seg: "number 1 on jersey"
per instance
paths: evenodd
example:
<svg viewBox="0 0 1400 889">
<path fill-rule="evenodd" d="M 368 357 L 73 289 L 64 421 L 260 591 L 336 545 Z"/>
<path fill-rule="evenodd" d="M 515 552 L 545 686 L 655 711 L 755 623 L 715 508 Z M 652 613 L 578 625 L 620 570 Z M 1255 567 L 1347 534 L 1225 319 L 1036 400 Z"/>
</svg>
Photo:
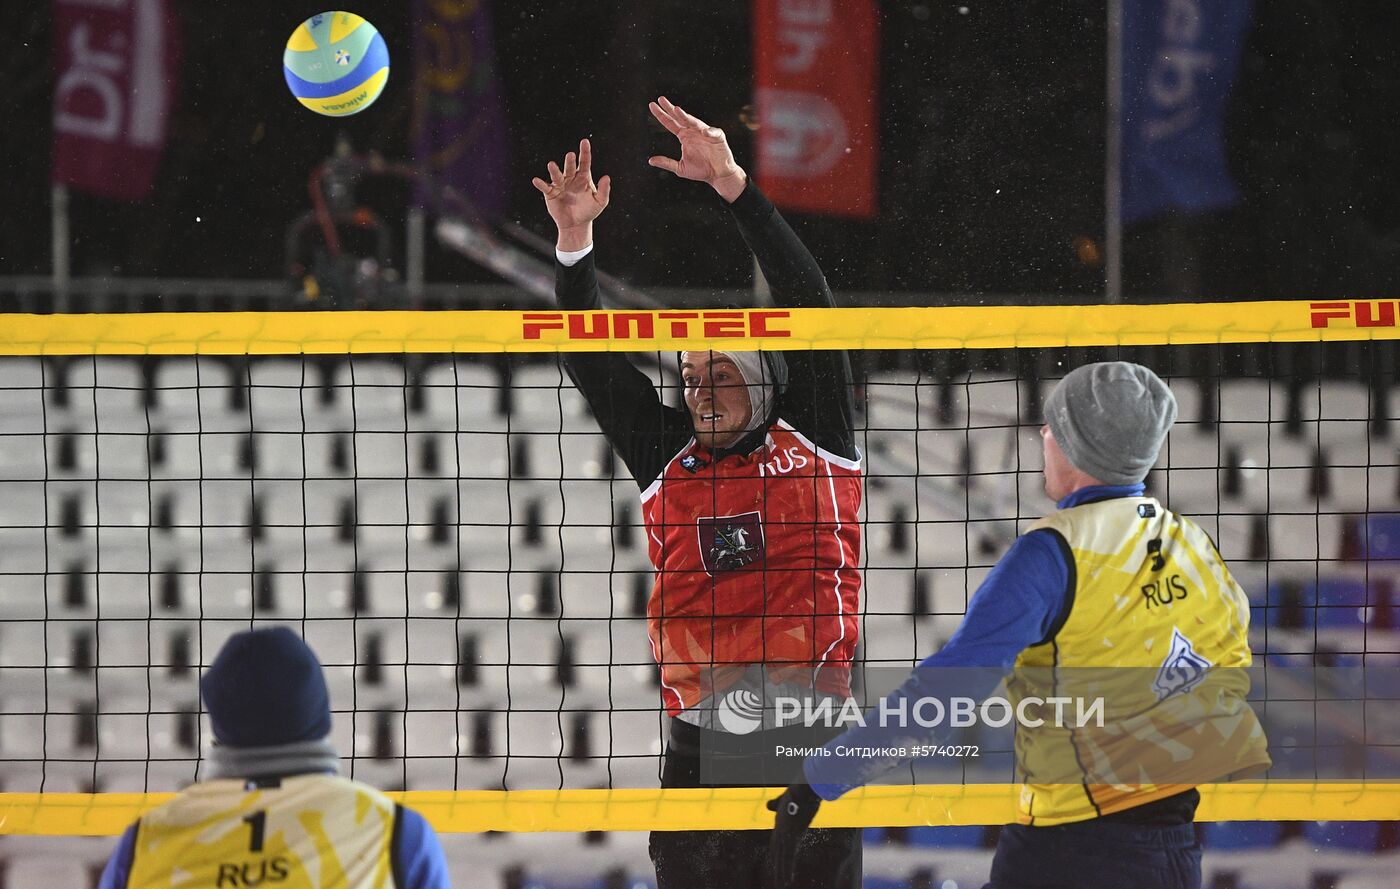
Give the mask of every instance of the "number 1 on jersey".
<svg viewBox="0 0 1400 889">
<path fill-rule="evenodd" d="M 249 851 L 253 853 L 260 853 L 263 849 L 265 834 L 266 811 L 260 810 L 242 818 L 244 822 L 250 825 L 251 833 L 249 847 Z"/>
</svg>

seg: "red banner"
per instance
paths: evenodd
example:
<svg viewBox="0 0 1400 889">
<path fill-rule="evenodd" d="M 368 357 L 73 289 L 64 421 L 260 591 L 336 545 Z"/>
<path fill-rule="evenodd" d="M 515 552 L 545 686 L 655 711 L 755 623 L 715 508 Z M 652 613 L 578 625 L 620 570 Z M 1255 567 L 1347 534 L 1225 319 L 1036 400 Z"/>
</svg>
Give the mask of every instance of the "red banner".
<svg viewBox="0 0 1400 889">
<path fill-rule="evenodd" d="M 758 120 L 758 182 L 778 206 L 810 212 L 869 218 L 877 213 L 879 22 L 876 0 L 754 0 L 755 101 Z"/>
<path fill-rule="evenodd" d="M 167 0 L 54 0 L 56 82 L 54 98 L 53 182 L 114 199 L 138 201 L 148 197 L 165 147 L 168 121 L 177 86 L 179 55 L 173 13 Z"/>
</svg>

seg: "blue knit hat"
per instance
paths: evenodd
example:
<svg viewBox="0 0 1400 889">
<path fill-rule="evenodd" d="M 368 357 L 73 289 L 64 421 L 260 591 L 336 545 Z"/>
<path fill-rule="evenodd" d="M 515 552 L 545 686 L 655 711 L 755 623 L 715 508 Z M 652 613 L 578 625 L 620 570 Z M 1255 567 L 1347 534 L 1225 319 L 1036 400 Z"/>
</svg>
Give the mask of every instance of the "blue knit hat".
<svg viewBox="0 0 1400 889">
<path fill-rule="evenodd" d="M 229 639 L 202 678 L 200 686 L 215 738 L 221 744 L 233 747 L 263 747 L 319 740 L 330 734 L 331 718 L 329 696 L 321 666 L 312 649 L 290 628 L 276 627 L 239 633 Z"/>
</svg>

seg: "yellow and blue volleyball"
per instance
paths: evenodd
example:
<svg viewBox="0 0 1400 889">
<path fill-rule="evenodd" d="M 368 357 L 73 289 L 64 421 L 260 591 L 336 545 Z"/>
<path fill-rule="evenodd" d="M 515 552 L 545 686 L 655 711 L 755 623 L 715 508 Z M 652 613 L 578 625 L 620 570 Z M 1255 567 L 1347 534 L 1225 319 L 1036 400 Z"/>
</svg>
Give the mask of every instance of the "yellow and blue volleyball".
<svg viewBox="0 0 1400 889">
<path fill-rule="evenodd" d="M 348 116 L 364 110 L 378 98 L 387 82 L 389 71 L 389 56 L 385 42 L 375 27 L 359 15 L 342 11 L 332 11 L 314 15 L 296 28 L 288 41 L 284 55 L 284 74 L 290 90 L 300 103 L 317 113 L 329 116 Z"/>
</svg>

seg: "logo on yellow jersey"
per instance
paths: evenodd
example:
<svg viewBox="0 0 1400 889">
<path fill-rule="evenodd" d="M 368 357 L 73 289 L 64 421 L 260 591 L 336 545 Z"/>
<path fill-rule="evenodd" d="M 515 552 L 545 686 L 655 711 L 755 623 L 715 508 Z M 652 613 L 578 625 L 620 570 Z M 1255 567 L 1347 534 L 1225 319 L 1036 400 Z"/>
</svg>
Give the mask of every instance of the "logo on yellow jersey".
<svg viewBox="0 0 1400 889">
<path fill-rule="evenodd" d="M 1152 687 L 1160 701 L 1173 694 L 1189 691 L 1200 683 L 1211 666 L 1210 662 L 1195 651 L 1190 640 L 1174 627 L 1170 650 L 1160 667 Z"/>
</svg>

